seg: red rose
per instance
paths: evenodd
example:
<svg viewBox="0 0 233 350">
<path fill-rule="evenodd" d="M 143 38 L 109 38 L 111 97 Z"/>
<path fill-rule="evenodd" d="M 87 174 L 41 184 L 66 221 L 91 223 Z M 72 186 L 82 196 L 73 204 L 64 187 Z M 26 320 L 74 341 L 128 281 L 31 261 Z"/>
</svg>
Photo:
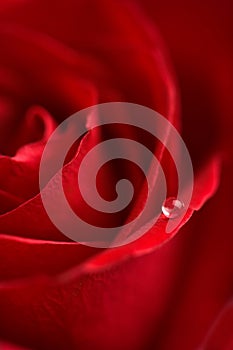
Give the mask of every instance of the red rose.
<svg viewBox="0 0 233 350">
<path fill-rule="evenodd" d="M 232 83 L 230 79 L 232 53 L 229 46 L 230 21 L 227 16 L 231 8 L 227 2 L 221 12 L 217 3 L 211 3 L 211 18 L 207 5 L 192 3 L 185 5 L 181 0 L 182 10 L 170 2 L 155 3 L 147 1 L 141 6 L 123 1 L 70 1 L 66 2 L 24 1 L 2 3 L 0 11 L 0 41 L 1 45 L 0 90 L 1 155 L 0 192 L 1 203 L 0 228 L 1 279 L 0 288 L 0 337 L 3 341 L 2 349 L 7 349 L 6 342 L 33 349 L 196 349 L 200 346 L 207 349 L 229 349 L 232 341 L 229 329 L 231 322 L 232 272 L 231 175 L 227 168 L 230 162 L 231 142 L 227 129 L 233 123 L 229 117 L 232 107 L 229 93 Z M 58 124 L 70 115 L 88 106 L 110 101 L 126 101 L 150 107 L 163 115 L 178 128 L 183 124 L 183 136 L 191 153 L 195 171 L 195 183 L 192 201 L 180 226 L 170 235 L 165 234 L 165 220 L 160 220 L 140 239 L 118 248 L 98 249 L 72 242 L 51 223 L 42 204 L 39 186 L 39 168 L 42 152 L 51 134 Z M 77 200 L 73 191 L 73 167 L 80 154 L 102 140 L 106 134 L 99 132 L 89 132 L 78 144 L 64 168 L 66 184 L 71 200 Z M 167 173 L 168 190 L 172 191 L 175 175 L 171 160 L 162 147 L 156 144 L 151 146 Z M 139 199 L 124 216 L 102 219 L 108 227 L 136 215 L 144 195 L 143 191 L 137 194 Z M 223 162 L 221 185 L 215 197 L 183 227 L 179 235 L 174 235 L 216 190 L 219 178 L 220 157 Z M 117 172 L 108 170 L 101 180 L 101 190 L 107 195 Z M 173 70 L 168 54 L 155 26 L 158 26 L 170 51 L 175 70 Z M 126 137 L 139 139 L 143 136 L 126 128 L 121 130 Z M 127 168 L 127 172 L 134 178 L 134 168 Z M 90 215 L 84 207 L 83 215 Z M 44 191 L 51 196 L 46 185 Z M 135 180 L 140 185 L 139 174 Z"/>
</svg>

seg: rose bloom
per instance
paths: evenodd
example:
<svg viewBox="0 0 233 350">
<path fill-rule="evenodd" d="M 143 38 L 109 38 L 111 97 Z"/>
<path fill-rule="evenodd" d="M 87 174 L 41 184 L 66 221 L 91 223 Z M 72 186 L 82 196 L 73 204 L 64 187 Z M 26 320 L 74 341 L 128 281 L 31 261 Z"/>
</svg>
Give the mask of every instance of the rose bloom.
<svg viewBox="0 0 233 350">
<path fill-rule="evenodd" d="M 74 349 L 181 350 L 193 349 L 224 350 L 233 349 L 233 300 L 232 143 L 232 91 L 233 87 L 232 60 L 232 5 L 230 0 L 221 1 L 143 0 L 134 1 L 94 0 L 1 0 L 0 9 L 0 216 L 0 349 L 43 349 L 70 350 Z M 170 234 L 165 233 L 165 220 L 161 219 L 147 232 L 134 242 L 117 248 L 103 249 L 94 248 L 71 241 L 53 225 L 43 207 L 39 186 L 39 170 L 41 155 L 49 137 L 59 124 L 73 113 L 98 103 L 124 101 L 150 107 L 165 116 L 180 132 L 191 154 L 195 176 L 193 196 L 187 212 L 179 227 Z M 120 130 L 114 129 L 113 134 L 108 130 L 87 133 L 77 144 L 76 150 L 64 166 L 64 182 L 69 200 L 73 201 L 82 215 L 91 216 L 91 212 L 81 202 L 80 194 L 73 192 L 75 181 L 73 171 L 83 152 Z M 121 216 L 91 217 L 110 228 L 137 215 L 144 193 L 139 191 L 132 205 Z M 168 191 L 172 191 L 176 175 L 171 159 L 156 142 L 151 146 L 155 155 L 159 158 L 166 176 Z M 101 173 L 100 189 L 105 197 L 110 193 L 118 176 L 117 168 Z M 146 137 L 123 126 L 120 131 L 127 137 L 146 142 Z M 124 172 L 140 186 L 141 175 L 134 176 L 134 167 L 128 166 Z M 50 197 L 52 187 L 45 186 L 43 190 Z M 53 177 L 52 182 L 56 191 L 56 184 Z"/>
</svg>

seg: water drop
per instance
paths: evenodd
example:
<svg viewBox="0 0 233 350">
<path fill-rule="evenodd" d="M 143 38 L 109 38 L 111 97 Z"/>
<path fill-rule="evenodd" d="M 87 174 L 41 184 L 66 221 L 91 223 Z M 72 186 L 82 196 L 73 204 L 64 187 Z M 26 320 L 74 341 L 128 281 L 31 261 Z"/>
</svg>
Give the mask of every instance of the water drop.
<svg viewBox="0 0 233 350">
<path fill-rule="evenodd" d="M 184 203 L 176 198 L 174 197 L 168 197 L 164 202 L 162 206 L 162 211 L 165 217 L 173 219 L 179 216 L 181 212 L 184 207 Z"/>
</svg>

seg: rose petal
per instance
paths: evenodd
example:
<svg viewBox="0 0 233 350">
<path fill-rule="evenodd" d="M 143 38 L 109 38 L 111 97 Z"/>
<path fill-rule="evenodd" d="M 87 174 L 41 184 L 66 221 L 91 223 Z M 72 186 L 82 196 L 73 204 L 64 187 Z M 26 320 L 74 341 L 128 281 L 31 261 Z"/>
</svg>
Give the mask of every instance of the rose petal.
<svg viewBox="0 0 233 350">
<path fill-rule="evenodd" d="M 60 243 L 48 241 L 39 241 L 11 236 L 1 235 L 0 236 L 0 252 L 1 257 L 0 266 L 0 277 L 1 283 L 8 281 L 23 279 L 33 277 L 36 275 L 51 275 L 53 276 L 61 273 L 72 267 L 80 264 L 92 255 L 100 251 L 91 247 L 83 246 L 73 243 Z"/>
<path fill-rule="evenodd" d="M 0 346 L 1 350 L 26 350 L 26 348 L 19 347 L 16 345 L 14 345 L 7 343 L 0 342 Z"/>
<path fill-rule="evenodd" d="M 30 109 L 27 114 L 21 127 L 21 131 L 18 131 L 17 136 L 15 136 L 15 146 L 17 153 L 12 157 L 0 155 L 0 165 L 1 169 L 0 176 L 1 191 L 2 195 L 0 198 L 2 204 L 0 210 L 2 214 L 13 209 L 35 195 L 39 192 L 38 180 L 39 165 L 42 151 L 47 140 L 50 135 L 55 128 L 55 123 L 49 114 L 42 107 L 35 107 Z M 6 193 L 8 199 L 6 204 Z"/>
<path fill-rule="evenodd" d="M 29 260 L 34 256 L 34 249 L 39 251 L 42 244 L 44 250 L 48 249 L 48 255 L 43 257 L 43 262 L 47 268 L 52 264 L 51 270 L 53 274 L 61 272 L 62 264 L 65 266 L 63 270 L 65 274 L 61 278 L 66 280 L 72 278 L 83 271 L 89 272 L 102 270 L 114 264 L 119 263 L 123 260 L 142 255 L 153 251 L 166 241 L 171 239 L 175 234 L 189 219 L 193 213 L 192 204 L 190 209 L 179 226 L 170 236 L 165 232 L 166 224 L 166 220 L 161 219 L 153 226 L 151 230 L 142 236 L 141 238 L 130 244 L 117 248 L 105 250 L 101 253 L 98 249 L 92 249 L 88 247 L 72 243 L 68 244 L 58 243 L 49 242 L 49 238 L 55 237 L 58 241 L 68 239 L 56 230 L 49 220 L 43 208 L 41 201 L 39 194 L 38 196 L 10 213 L 0 217 L 1 231 L 14 236 L 16 226 L 18 235 L 33 237 L 33 239 L 26 240 L 22 238 L 10 237 L 3 235 L 3 243 L 5 239 L 8 245 L 13 245 L 13 250 L 18 250 L 24 252 L 31 249 L 33 255 Z M 207 199 L 212 196 L 218 184 L 216 176 L 218 167 L 218 163 L 214 160 L 199 177 L 200 181 L 196 180 L 196 188 L 193 207 L 199 208 L 203 203 L 203 198 Z M 54 249 L 60 250 L 64 249 L 64 260 L 66 255 L 66 250 L 70 254 L 69 259 L 57 266 L 57 270 L 53 270 L 53 260 L 52 258 Z M 46 270 L 40 262 L 35 265 L 31 264 L 31 270 L 28 269 L 29 275 L 37 274 L 42 272 L 46 273 Z M 23 277 L 27 270 L 24 272 L 25 263 L 23 260 L 18 263 L 18 270 L 13 269 L 14 273 L 20 271 L 18 277 Z M 202 178 L 207 178 L 212 185 L 207 188 L 203 185 Z M 37 216 L 31 217 L 31 211 L 36 209 Z M 47 240 L 45 241 L 34 241 L 35 238 Z M 74 258 L 71 251 L 77 252 Z M 3 258 L 2 263 L 6 265 L 8 264 Z M 25 256 L 27 262 L 27 255 L 31 256 L 28 252 Z M 80 265 L 84 261 L 84 257 L 87 261 Z M 96 254 L 96 258 L 92 256 Z M 87 253 L 90 252 L 90 257 Z M 12 264 L 15 264 L 13 259 Z M 65 271 L 67 269 L 71 271 Z"/>
<path fill-rule="evenodd" d="M 200 349 L 210 350 L 215 348 L 218 349 L 222 349 L 231 350 L 233 347 L 233 337 L 232 333 L 233 315 L 233 305 L 232 301 L 226 305 L 220 313 L 207 335 L 206 339 L 200 347 Z"/>
</svg>

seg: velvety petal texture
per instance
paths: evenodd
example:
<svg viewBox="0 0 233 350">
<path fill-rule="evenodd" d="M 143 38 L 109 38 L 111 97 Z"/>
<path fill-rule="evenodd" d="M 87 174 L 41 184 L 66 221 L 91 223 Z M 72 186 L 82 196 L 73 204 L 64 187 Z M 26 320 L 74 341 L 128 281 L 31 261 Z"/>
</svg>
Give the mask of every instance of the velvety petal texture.
<svg viewBox="0 0 233 350">
<path fill-rule="evenodd" d="M 86 0 L 50 1 L 12 0 L 3 2 L 0 9 L 0 212 L 0 337 L 0 349 L 82 350 L 91 349 L 160 350 L 231 349 L 233 342 L 231 329 L 232 313 L 233 240 L 232 235 L 232 141 L 230 129 L 232 125 L 232 103 L 230 95 L 233 78 L 231 63 L 233 52 L 230 42 L 232 27 L 229 14 L 233 7 L 228 0 L 221 6 L 217 0 L 203 4 L 199 1 L 142 1 Z M 134 242 L 117 248 L 103 249 L 92 248 L 72 241 L 61 233 L 51 222 L 43 206 L 39 185 L 39 169 L 42 152 L 50 136 L 60 122 L 79 110 L 99 103 L 125 101 L 144 105 L 158 111 L 179 130 L 189 149 L 194 167 L 194 187 L 192 199 L 185 216 L 179 226 L 171 234 L 166 234 L 167 219 L 161 214 L 158 221 L 150 229 L 140 228 L 146 233 Z M 118 179 L 125 175 L 135 183 L 136 193 L 133 204 L 120 215 L 100 216 L 86 207 L 79 190 L 75 190 L 77 171 L 85 154 L 101 141 L 120 135 L 146 144 L 158 159 L 166 173 L 168 193 L 174 193 L 176 175 L 173 162 L 164 145 L 133 128 L 119 127 L 87 131 L 85 135 L 73 145 L 62 170 L 64 188 L 68 199 L 75 210 L 96 223 L 110 227 L 133 219 L 140 210 L 146 198 L 146 187 L 143 179 L 132 164 L 110 164 L 99 175 L 99 191 L 107 198 L 111 199 L 114 185 Z M 55 198 L 59 173 L 54 173 L 42 190 L 45 195 Z M 72 130 L 66 129 L 57 143 L 56 154 L 48 154 L 48 164 L 63 146 L 62 139 L 67 138 Z M 148 173 L 156 179 L 149 166 Z M 92 122 L 90 117 L 85 124 Z"/>
</svg>

